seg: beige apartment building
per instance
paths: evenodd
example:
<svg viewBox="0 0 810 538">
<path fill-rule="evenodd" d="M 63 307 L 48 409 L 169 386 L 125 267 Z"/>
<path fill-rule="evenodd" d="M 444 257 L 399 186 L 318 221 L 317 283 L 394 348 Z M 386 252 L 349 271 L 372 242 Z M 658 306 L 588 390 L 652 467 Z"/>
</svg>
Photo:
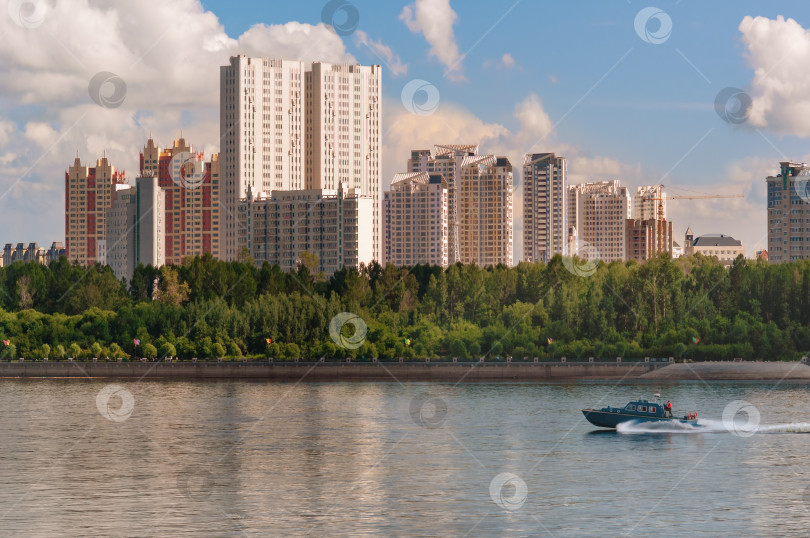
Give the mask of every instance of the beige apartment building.
<svg viewBox="0 0 810 538">
<path fill-rule="evenodd" d="M 461 176 L 458 185 L 458 239 L 459 261 L 465 264 L 473 263 L 482 267 L 500 264 L 513 266 L 513 170 L 510 161 L 505 157 L 497 157 L 493 155 L 477 155 L 465 157 L 461 165 Z"/>
<path fill-rule="evenodd" d="M 524 155 L 523 169 L 523 260 L 527 262 L 548 262 L 555 254 L 568 255 L 568 216 L 566 159 L 553 153 L 536 153 Z"/>
<path fill-rule="evenodd" d="M 82 164 L 78 155 L 65 174 L 65 242 L 66 255 L 71 262 L 77 262 L 83 266 L 89 266 L 101 259 L 102 263 L 105 257 L 106 239 L 107 230 L 106 225 L 107 210 L 111 207 L 115 186 L 126 183 L 125 172 L 116 170 L 109 162 L 106 155 L 97 161 L 95 167 L 89 167 Z"/>
<path fill-rule="evenodd" d="M 428 149 L 411 151 L 411 156 L 407 163 L 407 171 L 411 173 L 424 172 L 441 175 L 447 182 L 448 188 L 448 247 L 449 265 L 460 261 L 458 226 L 459 222 L 459 199 L 457 195 L 457 185 L 460 180 L 462 166 L 466 158 L 477 156 L 479 149 L 478 145 L 472 144 L 462 144 L 460 145 L 436 145 L 432 151 Z"/>
<path fill-rule="evenodd" d="M 624 260 L 627 252 L 627 221 L 631 216 L 631 199 L 627 188 L 621 186 L 619 179 L 573 185 L 568 188 L 568 208 L 569 228 L 575 230 L 577 245 L 586 245 L 597 251 L 601 260 L 607 262 L 618 260 Z M 570 252 L 584 257 L 582 253 Z"/>
<path fill-rule="evenodd" d="M 400 266 L 409 267 L 418 264 L 439 265 L 446 268 L 449 262 L 448 251 L 448 225 L 449 203 L 448 183 L 441 174 L 431 174 L 427 172 L 400 173 L 395 176 L 389 191 L 385 192 L 383 200 L 384 262 Z"/>
<path fill-rule="evenodd" d="M 251 58 L 239 55 L 231 58 L 229 64 L 220 68 L 220 120 L 223 192 L 224 206 L 231 216 L 237 215 L 241 201 L 249 194 L 271 196 L 272 191 L 325 190 L 352 189 L 372 197 L 372 259 L 381 259 L 381 191 L 380 154 L 381 70 L 379 65 L 367 66 L 344 64 L 310 63 L 264 58 Z M 223 257 L 235 260 L 240 249 L 236 218 L 224 218 Z"/>
<path fill-rule="evenodd" d="M 249 249 L 250 254 L 258 264 L 265 262 L 279 265 L 283 271 L 295 270 L 301 262 L 303 253 L 316 254 L 320 263 L 317 269 L 328 277 L 344 267 L 359 268 L 361 264 L 367 265 L 374 260 L 372 240 L 373 231 L 372 222 L 374 217 L 373 196 L 361 194 L 360 189 L 345 189 L 340 185 L 337 191 L 325 189 L 286 191 L 274 191 L 270 197 L 263 193 L 254 197 L 251 191 L 238 207 L 240 243 Z"/>
</svg>

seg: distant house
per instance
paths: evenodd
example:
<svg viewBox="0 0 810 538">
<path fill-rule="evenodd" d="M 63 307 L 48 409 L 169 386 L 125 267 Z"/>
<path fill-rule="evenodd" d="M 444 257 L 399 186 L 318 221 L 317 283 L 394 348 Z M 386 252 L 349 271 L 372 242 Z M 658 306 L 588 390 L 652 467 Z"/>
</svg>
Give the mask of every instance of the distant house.
<svg viewBox="0 0 810 538">
<path fill-rule="evenodd" d="M 684 250 L 684 255 L 689 255 L 699 253 L 708 256 L 716 256 L 722 264 L 726 266 L 732 266 L 734 261 L 740 254 L 745 256 L 745 248 L 740 241 L 730 236 L 722 234 L 709 234 L 700 236 L 695 239 L 690 226 L 685 233 Z"/>
</svg>

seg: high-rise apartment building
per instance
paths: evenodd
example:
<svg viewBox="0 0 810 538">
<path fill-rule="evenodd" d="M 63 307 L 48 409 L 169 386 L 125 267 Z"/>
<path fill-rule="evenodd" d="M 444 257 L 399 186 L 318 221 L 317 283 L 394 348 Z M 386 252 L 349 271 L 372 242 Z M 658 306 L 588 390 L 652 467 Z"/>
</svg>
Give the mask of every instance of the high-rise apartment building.
<svg viewBox="0 0 810 538">
<path fill-rule="evenodd" d="M 769 261 L 774 263 L 810 259 L 810 170 L 806 163 L 780 162 L 780 174 L 766 178 L 767 186 L 768 218 L 768 243 L 767 252 Z"/>
<path fill-rule="evenodd" d="M 186 256 L 195 256 L 210 253 L 217 258 L 222 258 L 222 234 L 225 220 L 222 216 L 221 198 L 222 186 L 219 154 L 212 155 L 209 161 L 205 161 L 203 153 L 197 152 L 182 137 L 174 141 L 172 147 L 161 150 L 150 137 L 140 154 L 140 166 L 141 176 L 156 176 L 165 196 L 165 264 L 180 264 Z"/>
<path fill-rule="evenodd" d="M 431 174 L 427 172 L 415 172 L 395 175 L 389 191 L 385 192 L 383 200 L 384 262 L 406 267 L 421 264 L 448 266 L 448 184 L 441 174 Z"/>
<path fill-rule="evenodd" d="M 230 65 L 221 67 L 220 80 L 221 102 L 220 121 L 224 210 L 231 214 L 224 217 L 223 257 L 235 260 L 239 250 L 236 214 L 241 200 L 246 199 L 249 190 L 254 194 L 305 189 L 309 190 L 357 189 L 373 198 L 372 247 L 374 259 L 381 259 L 380 206 L 381 187 L 380 174 L 380 149 L 381 75 L 380 66 L 340 65 L 237 56 L 230 59 Z"/>
<path fill-rule="evenodd" d="M 548 262 L 555 254 L 568 255 L 568 203 L 566 162 L 565 157 L 557 156 L 553 153 L 525 154 L 523 165 L 523 260 L 529 262 Z"/>
<path fill-rule="evenodd" d="M 673 222 L 655 218 L 643 220 L 635 219 L 627 219 L 627 233 L 626 237 L 627 245 L 626 260 L 635 260 L 641 263 L 663 252 L 669 253 L 674 258 Z"/>
<path fill-rule="evenodd" d="M 458 237 L 459 261 L 465 264 L 473 263 L 481 267 L 501 264 L 512 267 L 513 261 L 513 172 L 511 162 L 505 157 L 497 157 L 493 155 L 466 156 L 461 165 L 461 176 L 458 182 Z"/>
<path fill-rule="evenodd" d="M 367 265 L 373 261 L 372 241 L 374 210 L 372 197 L 361 193 L 359 189 L 343 189 L 341 185 L 337 191 L 322 189 L 314 190 L 274 191 L 269 198 L 263 192 L 256 196 L 249 191 L 246 199 L 241 202 L 239 209 L 239 242 L 248 248 L 250 254 L 257 263 L 277 264 L 285 271 L 295 270 L 304 260 L 304 253 L 317 255 L 319 263 L 318 271 L 330 276 L 344 267 L 359 268 L 360 264 Z"/>
<path fill-rule="evenodd" d="M 160 187 L 158 178 L 154 176 L 138 177 L 135 186 L 118 185 L 113 195 L 114 201 L 111 208 L 106 211 L 108 224 L 106 241 L 107 247 L 106 262 L 112 269 L 117 278 L 131 280 L 135 268 L 140 264 L 160 267 L 166 263 L 165 253 L 166 191 Z"/>
<path fill-rule="evenodd" d="M 569 226 L 576 230 L 577 245 L 584 244 L 597 251 L 600 259 L 606 262 L 624 259 L 627 251 L 627 221 L 631 216 L 631 203 L 628 189 L 620 184 L 619 180 L 605 181 L 571 185 L 568 190 L 568 213 Z M 581 256 L 578 252 L 569 252 Z"/>
<path fill-rule="evenodd" d="M 66 255 L 71 262 L 75 261 L 84 267 L 104 258 L 106 234 L 106 212 L 111 206 L 115 185 L 126 183 L 125 173 L 114 168 L 105 156 L 97 160 L 95 167 L 83 166 L 78 156 L 65 174 L 65 225 Z"/>
<path fill-rule="evenodd" d="M 639 221 L 657 219 L 667 219 L 667 197 L 663 185 L 638 186 L 633 198 L 633 218 Z"/>
<path fill-rule="evenodd" d="M 457 185 L 461 175 L 461 168 L 465 158 L 478 155 L 478 145 L 472 144 L 462 145 L 436 145 L 433 150 L 412 150 L 410 158 L 407 162 L 407 171 L 411 173 L 424 172 L 441 175 L 447 182 L 448 186 L 448 246 L 449 264 L 453 264 L 461 260 L 458 244 L 458 223 L 459 215 L 458 208 Z"/>
</svg>

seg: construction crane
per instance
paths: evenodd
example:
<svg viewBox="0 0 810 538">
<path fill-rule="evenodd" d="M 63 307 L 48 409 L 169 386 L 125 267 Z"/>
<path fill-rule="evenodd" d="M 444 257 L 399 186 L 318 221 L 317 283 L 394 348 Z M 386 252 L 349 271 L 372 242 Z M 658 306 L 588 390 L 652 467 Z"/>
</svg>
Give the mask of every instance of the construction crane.
<svg viewBox="0 0 810 538">
<path fill-rule="evenodd" d="M 642 201 L 658 201 L 658 221 L 664 221 L 664 211 L 663 200 L 676 200 L 713 199 L 745 198 L 743 194 L 704 194 L 702 195 L 677 195 L 665 197 L 642 197 Z M 663 236 L 660 232 L 658 235 L 658 252 L 663 252 Z M 664 185 L 660 185 L 661 193 L 665 187 Z"/>
</svg>

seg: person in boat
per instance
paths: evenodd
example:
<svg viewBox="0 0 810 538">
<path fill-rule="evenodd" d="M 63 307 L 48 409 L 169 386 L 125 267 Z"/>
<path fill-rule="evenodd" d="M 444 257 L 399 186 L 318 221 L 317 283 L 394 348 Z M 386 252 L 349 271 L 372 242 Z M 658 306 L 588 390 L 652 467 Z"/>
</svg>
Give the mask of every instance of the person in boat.
<svg viewBox="0 0 810 538">
<path fill-rule="evenodd" d="M 665 411 L 665 417 L 672 417 L 672 405 L 670 401 L 667 401 L 667 402 L 664 407 Z"/>
</svg>

